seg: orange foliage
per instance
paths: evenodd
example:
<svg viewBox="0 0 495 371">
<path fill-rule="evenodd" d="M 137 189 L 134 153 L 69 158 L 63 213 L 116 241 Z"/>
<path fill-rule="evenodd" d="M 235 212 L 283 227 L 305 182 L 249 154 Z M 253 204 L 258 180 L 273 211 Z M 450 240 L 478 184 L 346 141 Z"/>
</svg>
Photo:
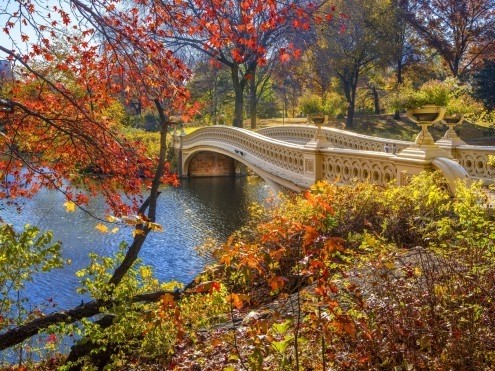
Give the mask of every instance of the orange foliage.
<svg viewBox="0 0 495 371">
<path fill-rule="evenodd" d="M 145 108 L 159 101 L 166 110 L 165 114 L 180 111 L 186 116 L 185 105 L 190 95 L 184 86 L 190 71 L 149 30 L 161 28 L 157 20 L 142 16 L 136 11 L 117 11 L 117 1 L 102 0 L 90 6 L 77 0 L 72 2 L 75 20 L 63 9 L 55 7 L 49 12 L 30 0 L 22 3 L 28 13 L 15 13 L 3 30 L 8 36 L 10 29 L 25 24 L 31 24 L 40 36 L 37 43 L 35 39 L 26 54 L 0 46 L 0 50 L 19 65 L 21 74 L 0 97 L 0 121 L 3 135 L 0 144 L 0 151 L 4 154 L 0 160 L 1 198 L 13 200 L 19 197 L 30 197 L 43 187 L 62 190 L 69 200 L 82 205 L 97 193 L 102 193 L 116 215 L 128 214 L 132 210 L 136 210 L 139 200 L 135 197 L 150 180 L 156 163 L 145 156 L 144 149 L 139 144 L 125 139 L 117 130 L 118 118 L 113 111 L 123 97 L 126 102 L 138 99 Z M 77 33 L 59 31 L 58 18 L 62 24 L 74 26 L 84 18 L 91 19 L 94 29 L 81 30 Z M 177 178 L 166 173 L 161 181 L 177 184 Z M 97 46 L 92 36 L 98 32 L 103 40 Z M 39 16 L 33 19 L 30 15 L 36 11 Z M 28 42 L 28 37 L 23 35 L 22 40 Z M 125 200 L 129 196 L 131 203 Z"/>
</svg>

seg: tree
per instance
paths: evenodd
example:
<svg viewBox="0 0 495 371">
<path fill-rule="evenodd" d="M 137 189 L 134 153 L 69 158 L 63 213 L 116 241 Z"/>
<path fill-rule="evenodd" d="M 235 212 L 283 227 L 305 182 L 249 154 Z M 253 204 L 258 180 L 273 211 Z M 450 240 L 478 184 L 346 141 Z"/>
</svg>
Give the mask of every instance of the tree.
<svg viewBox="0 0 495 371">
<path fill-rule="evenodd" d="M 244 91 L 247 84 L 255 74 L 258 66 L 264 66 L 269 58 L 279 58 L 282 62 L 298 56 L 300 52 L 289 42 L 289 36 L 295 29 L 310 30 L 309 22 L 318 9 L 317 4 L 295 0 L 276 1 L 224 0 L 202 1 L 145 1 L 140 1 L 147 6 L 149 17 L 160 19 L 162 24 L 168 24 L 167 28 L 158 33 L 164 41 L 172 42 L 179 47 L 187 47 L 200 53 L 205 54 L 213 60 L 228 67 L 230 71 L 235 97 L 233 126 L 242 127 L 243 121 Z"/>
<path fill-rule="evenodd" d="M 103 193 L 112 213 L 110 220 L 136 212 L 135 218 L 126 218 L 134 227 L 134 239 L 125 252 L 122 260 L 107 282 L 108 299 L 136 260 L 148 234 L 160 227 L 155 224 L 157 198 L 162 184 L 178 182 L 168 171 L 165 161 L 167 149 L 166 138 L 170 114 L 179 111 L 186 115 L 186 102 L 190 96 L 183 85 L 189 76 L 189 70 L 149 31 L 158 28 L 153 19 L 141 17 L 136 7 L 124 12 L 116 1 L 95 1 L 90 4 L 77 0 L 70 0 L 50 9 L 32 1 L 16 1 L 17 8 L 10 13 L 2 32 L 14 42 L 15 47 L 9 50 L 1 44 L 0 51 L 18 65 L 16 79 L 9 88 L 1 91 L 0 102 L 1 142 L 0 173 L 1 177 L 0 200 L 14 203 L 17 197 L 30 197 L 43 187 L 60 190 L 67 196 L 66 206 L 69 212 L 77 207 L 83 208 L 91 195 Z M 120 96 L 130 99 L 138 96 L 145 107 L 155 107 L 160 118 L 161 129 L 160 150 L 155 159 L 147 158 L 139 145 L 126 139 L 118 132 L 116 119 L 107 114 Z M 56 323 L 75 321 L 98 314 L 105 301 L 98 299 L 66 311 L 53 313 L 13 328 L 4 329 L 0 335 L 0 350 L 18 343 Z M 59 58 L 56 39 L 70 46 L 63 58 Z M 140 193 L 144 185 L 150 186 L 150 195 L 140 203 Z M 76 35 L 66 30 L 63 25 L 78 29 L 81 24 L 87 25 Z M 21 43 L 12 36 L 16 26 L 21 34 Z M 30 28 L 35 40 L 30 44 L 26 27 Z M 133 197 L 131 206 L 124 202 L 123 195 Z M 157 300 L 161 295 L 154 294 L 143 299 Z M 22 43 L 26 43 L 27 52 L 23 53 Z M 70 15 L 65 9 L 71 9 Z"/>
<path fill-rule="evenodd" d="M 410 5 L 408 0 L 394 0 L 392 3 L 392 25 L 394 38 L 392 42 L 392 65 L 394 66 L 396 78 L 396 85 L 395 90 L 396 94 L 400 94 L 400 90 L 404 82 L 404 68 L 413 62 L 417 59 L 416 51 L 411 39 L 412 39 L 412 28 L 407 20 L 407 16 L 410 10 Z M 396 109 L 394 115 L 394 119 L 400 119 L 400 113 L 399 109 Z"/>
<path fill-rule="evenodd" d="M 392 18 L 390 3 L 379 1 L 363 2 L 355 0 L 349 0 L 336 3 L 337 11 L 341 15 L 326 27 L 319 30 L 319 39 L 314 45 L 313 52 L 317 63 L 324 61 L 328 64 L 330 73 L 334 74 L 340 81 L 348 105 L 346 123 L 346 128 L 352 128 L 356 99 L 356 92 L 360 76 L 371 68 L 386 55 L 390 49 L 391 36 L 389 22 Z"/>
<path fill-rule="evenodd" d="M 295 70 L 291 69 L 292 73 L 288 73 L 289 69 L 285 66 L 281 66 L 275 71 L 273 88 L 278 97 L 282 100 L 283 110 L 283 116 L 284 118 L 289 116 L 289 111 L 291 117 L 296 117 L 296 111 L 299 97 L 301 93 L 301 82 L 293 72 Z"/>
<path fill-rule="evenodd" d="M 221 68 L 211 65 L 208 60 L 205 58 L 196 64 L 193 70 L 193 77 L 187 86 L 191 93 L 191 98 L 196 101 L 201 102 L 203 115 L 201 119 L 214 124 L 225 123 L 223 118 L 225 111 L 233 105 L 232 88 L 231 81 L 229 72 L 227 68 Z"/>
<path fill-rule="evenodd" d="M 411 0 L 414 9 L 408 15 L 408 20 L 427 45 L 435 49 L 442 58 L 454 77 L 462 77 L 479 63 L 493 46 L 495 42 L 495 3 L 491 0 Z"/>
<path fill-rule="evenodd" d="M 495 60 L 486 60 L 483 65 L 473 76 L 473 86 L 474 94 L 475 98 L 481 100 L 485 106 L 489 110 L 495 110 Z"/>
</svg>

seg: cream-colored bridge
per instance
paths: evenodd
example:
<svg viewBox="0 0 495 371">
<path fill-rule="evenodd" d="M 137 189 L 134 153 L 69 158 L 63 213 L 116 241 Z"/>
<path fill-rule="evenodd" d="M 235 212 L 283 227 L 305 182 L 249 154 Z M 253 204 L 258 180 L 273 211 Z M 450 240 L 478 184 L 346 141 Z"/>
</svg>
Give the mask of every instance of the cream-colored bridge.
<svg viewBox="0 0 495 371">
<path fill-rule="evenodd" d="M 412 142 L 399 141 L 366 136 L 331 128 L 322 128 L 320 132 L 316 127 L 305 125 L 286 125 L 265 128 L 255 132 L 243 129 L 225 126 L 213 126 L 201 128 L 186 136 L 175 133 L 174 138 L 174 147 L 179 158 L 179 168 L 181 175 L 188 176 L 192 159 L 201 152 L 213 152 L 228 156 L 245 165 L 274 186 L 280 186 L 296 191 L 306 189 L 319 180 L 337 181 L 343 183 L 354 181 L 369 181 L 376 184 L 384 184 L 395 180 L 399 185 L 407 183 L 409 177 L 425 170 L 440 170 L 446 177 L 449 186 L 454 191 L 456 179 L 480 179 L 488 183 L 495 180 L 495 168 L 489 165 L 489 155 L 495 155 L 495 147 L 487 147 L 467 145 L 454 135 L 447 134 L 442 140 L 430 145 L 419 145 Z M 389 153 L 383 150 L 386 144 L 390 149 Z"/>
</svg>

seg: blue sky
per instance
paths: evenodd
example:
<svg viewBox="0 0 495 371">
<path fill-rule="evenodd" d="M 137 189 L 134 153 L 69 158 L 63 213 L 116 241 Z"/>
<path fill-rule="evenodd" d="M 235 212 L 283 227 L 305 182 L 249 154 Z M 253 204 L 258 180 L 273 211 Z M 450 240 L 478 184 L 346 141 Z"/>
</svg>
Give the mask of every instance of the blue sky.
<svg viewBox="0 0 495 371">
<path fill-rule="evenodd" d="M 10 37 L 3 32 L 3 29 L 9 20 L 11 14 L 12 14 L 18 9 L 19 3 L 15 0 L 0 0 L 0 45 L 8 49 L 12 49 L 16 47 L 22 52 L 26 51 L 27 46 L 21 39 L 20 27 L 19 23 L 13 28 L 9 30 Z M 36 6 L 36 9 L 40 10 L 45 14 L 54 6 L 58 6 L 65 5 L 64 8 L 68 7 L 66 0 L 38 0 L 32 3 Z M 36 42 L 36 34 L 31 26 L 22 26 L 22 32 L 29 37 L 29 42 Z M 38 21 L 42 21 L 40 17 L 35 17 Z M 0 58 L 5 57 L 0 51 Z M 52 17 L 56 14 L 52 13 Z M 54 17 L 54 19 L 58 19 L 58 17 Z"/>
</svg>

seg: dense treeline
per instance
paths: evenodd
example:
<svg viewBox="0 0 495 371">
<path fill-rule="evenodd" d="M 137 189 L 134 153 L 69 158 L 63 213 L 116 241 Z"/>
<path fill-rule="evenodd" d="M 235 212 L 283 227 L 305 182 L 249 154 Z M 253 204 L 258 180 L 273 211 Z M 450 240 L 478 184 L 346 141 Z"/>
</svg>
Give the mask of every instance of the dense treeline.
<svg viewBox="0 0 495 371">
<path fill-rule="evenodd" d="M 366 1 L 333 1 L 331 21 L 313 24 L 308 32 L 301 32 L 291 40 L 298 48 L 299 53 L 283 61 L 275 57 L 268 66 L 260 66 L 252 76 L 257 85 L 248 87 L 255 92 L 246 92 L 246 98 L 254 94 L 258 97 L 245 109 L 245 117 L 251 117 L 251 124 L 254 109 L 258 118 L 279 117 L 295 117 L 317 111 L 345 117 L 347 128 L 352 127 L 354 113 L 392 113 L 404 108 L 409 93 L 429 81 L 441 81 L 451 77 L 472 96 L 484 104 L 487 111 L 493 110 L 493 62 L 495 46 L 494 37 L 494 3 L 488 0 L 466 1 Z M 194 98 L 205 104 L 197 121 L 212 123 L 229 122 L 232 116 L 233 96 L 227 94 L 232 88 L 228 69 L 208 64 L 208 57 L 192 65 L 195 74 L 190 85 Z"/>
</svg>

